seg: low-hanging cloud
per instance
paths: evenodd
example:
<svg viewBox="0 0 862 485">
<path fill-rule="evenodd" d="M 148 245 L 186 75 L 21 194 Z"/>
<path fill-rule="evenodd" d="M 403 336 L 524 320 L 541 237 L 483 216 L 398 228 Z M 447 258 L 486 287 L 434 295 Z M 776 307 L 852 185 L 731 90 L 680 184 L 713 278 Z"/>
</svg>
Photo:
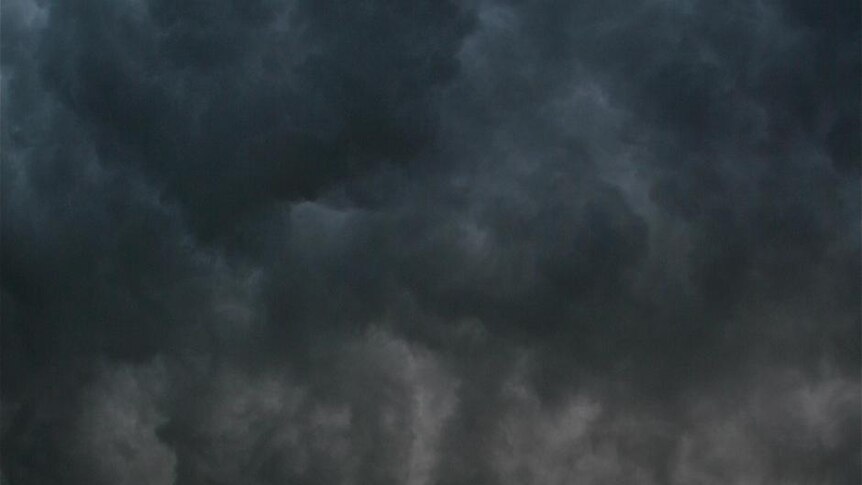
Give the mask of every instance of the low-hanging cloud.
<svg viewBox="0 0 862 485">
<path fill-rule="evenodd" d="M 8 0 L 2 4 L 2 233 L 2 482 L 12 484 L 522 484 L 851 484 L 860 482 L 860 245 L 860 5 L 849 1 L 613 1 L 325 2 L 282 0 L 192 2 Z"/>
</svg>

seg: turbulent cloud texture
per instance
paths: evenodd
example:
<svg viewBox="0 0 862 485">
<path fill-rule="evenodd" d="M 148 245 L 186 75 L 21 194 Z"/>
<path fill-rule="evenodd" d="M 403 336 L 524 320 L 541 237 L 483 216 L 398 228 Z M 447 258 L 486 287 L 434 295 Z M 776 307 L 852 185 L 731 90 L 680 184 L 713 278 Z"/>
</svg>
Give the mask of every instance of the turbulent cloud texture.
<svg viewBox="0 0 862 485">
<path fill-rule="evenodd" d="M 198 0 L 5 0 L 2 4 L 2 139 L 2 327 L 2 482 L 9 485 L 376 484 L 694 484 L 859 484 L 860 472 L 860 294 L 860 5 L 848 0 L 415 1 Z"/>
</svg>

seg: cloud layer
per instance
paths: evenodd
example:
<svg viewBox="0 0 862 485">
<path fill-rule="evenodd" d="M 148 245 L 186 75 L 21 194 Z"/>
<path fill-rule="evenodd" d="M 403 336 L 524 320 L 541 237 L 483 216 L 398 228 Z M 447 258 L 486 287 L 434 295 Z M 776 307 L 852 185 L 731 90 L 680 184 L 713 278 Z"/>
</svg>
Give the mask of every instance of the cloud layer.
<svg viewBox="0 0 862 485">
<path fill-rule="evenodd" d="M 860 125 L 860 6 L 851 1 L 616 1 L 324 2 L 316 1 L 8 0 L 2 4 L 2 356 L 2 480 L 11 484 L 566 484 L 854 484 L 860 482 Z"/>
</svg>

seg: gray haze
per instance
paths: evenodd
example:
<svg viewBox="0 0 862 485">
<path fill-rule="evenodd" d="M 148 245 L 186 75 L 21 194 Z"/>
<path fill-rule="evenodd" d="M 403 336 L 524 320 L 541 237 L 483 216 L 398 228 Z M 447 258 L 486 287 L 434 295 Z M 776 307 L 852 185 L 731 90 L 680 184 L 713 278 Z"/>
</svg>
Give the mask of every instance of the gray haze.
<svg viewBox="0 0 862 485">
<path fill-rule="evenodd" d="M 2 461 L 2 485 L 488 484 L 855 485 L 860 484 L 860 3 L 856 0 L 355 1 L 325 0 L 2 0 L 2 140 L 2 354 Z"/>
</svg>

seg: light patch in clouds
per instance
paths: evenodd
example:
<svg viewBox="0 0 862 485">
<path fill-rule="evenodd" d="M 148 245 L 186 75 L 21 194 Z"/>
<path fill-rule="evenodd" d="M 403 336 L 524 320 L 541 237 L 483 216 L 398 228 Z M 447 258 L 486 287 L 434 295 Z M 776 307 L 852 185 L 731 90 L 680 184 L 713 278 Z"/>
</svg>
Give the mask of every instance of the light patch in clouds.
<svg viewBox="0 0 862 485">
<path fill-rule="evenodd" d="M 175 471 L 177 458 L 173 450 L 159 439 L 157 431 L 167 420 L 163 410 L 166 388 L 166 376 L 163 364 L 156 362 L 150 365 L 128 366 L 103 370 L 95 383 L 85 394 L 81 404 L 82 411 L 77 427 L 75 453 L 80 456 L 83 465 L 92 469 L 93 476 L 97 483 L 110 483 L 120 485 L 172 485 L 176 483 Z"/>
</svg>

